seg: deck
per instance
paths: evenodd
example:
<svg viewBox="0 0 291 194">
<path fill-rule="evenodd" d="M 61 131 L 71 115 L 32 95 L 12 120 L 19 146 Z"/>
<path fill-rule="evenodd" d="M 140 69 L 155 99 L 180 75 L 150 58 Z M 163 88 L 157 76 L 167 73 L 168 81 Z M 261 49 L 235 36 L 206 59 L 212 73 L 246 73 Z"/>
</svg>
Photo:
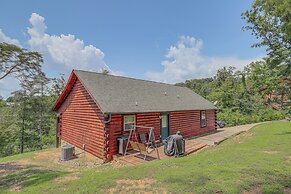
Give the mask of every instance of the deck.
<svg viewBox="0 0 291 194">
<path fill-rule="evenodd" d="M 193 153 L 207 146 L 213 146 L 218 144 L 230 137 L 241 133 L 247 131 L 253 127 L 262 123 L 255 123 L 253 124 L 241 125 L 239 126 L 223 128 L 224 129 L 218 129 L 217 132 L 209 134 L 204 135 L 199 137 L 194 137 L 193 139 L 189 139 L 185 140 L 186 145 L 185 148 L 186 153 L 189 154 Z M 142 160 L 144 155 L 138 155 L 138 153 L 132 154 L 125 156 L 121 156 L 116 159 L 121 165 L 136 165 L 145 163 L 149 161 L 158 160 L 156 152 L 152 152 L 147 158 L 146 160 Z M 172 158 L 170 157 L 165 155 L 164 152 L 163 148 L 165 147 L 161 146 L 157 149 L 159 149 L 160 159 L 162 160 Z M 266 122 L 261 122 L 264 123 Z"/>
<path fill-rule="evenodd" d="M 147 156 L 145 161 L 144 159 L 144 155 L 139 153 L 140 152 L 131 151 L 128 155 L 124 156 L 119 156 L 116 160 L 119 164 L 124 165 L 136 165 L 145 163 L 149 161 L 158 160 L 157 153 L 158 152 L 154 151 Z M 185 140 L 185 149 L 186 155 L 193 153 L 207 146 L 207 144 L 198 142 L 194 139 L 192 140 Z M 159 155 L 161 160 L 169 159 L 170 157 L 164 154 L 164 146 L 159 146 L 158 149 Z"/>
</svg>

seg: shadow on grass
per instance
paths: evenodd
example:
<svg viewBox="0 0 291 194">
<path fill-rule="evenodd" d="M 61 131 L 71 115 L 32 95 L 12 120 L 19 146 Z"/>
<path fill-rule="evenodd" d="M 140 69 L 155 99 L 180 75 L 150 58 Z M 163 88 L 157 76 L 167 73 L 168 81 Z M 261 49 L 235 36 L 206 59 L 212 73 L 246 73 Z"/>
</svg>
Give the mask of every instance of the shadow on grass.
<svg viewBox="0 0 291 194">
<path fill-rule="evenodd" d="M 50 181 L 58 177 L 68 174 L 68 172 L 61 171 L 57 171 L 37 168 L 37 166 L 27 166 L 24 168 L 18 168 L 18 166 L 13 167 L 12 164 L 8 164 L 10 165 L 9 169 L 17 169 L 14 171 L 6 171 L 7 173 L 3 175 L 0 175 L 0 191 L 10 189 L 14 187 L 20 187 L 23 189 L 26 187 L 37 185 Z"/>
<path fill-rule="evenodd" d="M 18 170 L 23 169 L 23 166 L 16 164 L 12 162 L 10 163 L 0 164 L 0 171 L 9 172 Z"/>
<path fill-rule="evenodd" d="M 291 135 L 291 131 L 285 131 L 287 132 L 277 133 L 274 135 Z"/>
</svg>

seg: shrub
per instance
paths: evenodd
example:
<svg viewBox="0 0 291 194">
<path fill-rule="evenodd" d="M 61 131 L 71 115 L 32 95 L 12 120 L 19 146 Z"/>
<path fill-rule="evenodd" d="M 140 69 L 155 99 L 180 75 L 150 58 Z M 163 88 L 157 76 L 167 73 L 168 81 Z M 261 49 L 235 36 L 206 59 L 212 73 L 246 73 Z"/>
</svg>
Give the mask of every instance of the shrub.
<svg viewBox="0 0 291 194">
<path fill-rule="evenodd" d="M 243 114 L 238 111 L 233 111 L 229 109 L 221 110 L 217 115 L 218 120 L 224 121 L 225 122 L 227 126 L 233 126 L 247 124 L 259 122 L 267 121 L 284 119 L 284 118 L 286 114 L 284 111 L 279 111 L 273 110 L 269 108 L 265 108 L 267 109 L 261 109 L 251 114 Z"/>
</svg>

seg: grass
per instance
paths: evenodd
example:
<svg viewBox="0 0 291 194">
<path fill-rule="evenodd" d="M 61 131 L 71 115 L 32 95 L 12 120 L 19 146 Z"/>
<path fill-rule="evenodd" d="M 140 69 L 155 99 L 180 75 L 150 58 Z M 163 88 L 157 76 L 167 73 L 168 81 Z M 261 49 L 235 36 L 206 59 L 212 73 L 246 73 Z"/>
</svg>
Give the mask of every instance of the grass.
<svg viewBox="0 0 291 194">
<path fill-rule="evenodd" d="M 35 156 L 36 151 L 34 152 L 29 152 L 21 154 L 14 155 L 1 158 L 0 159 L 0 163 L 2 163 L 14 161 L 22 159 L 30 158 L 34 156 Z"/>
<path fill-rule="evenodd" d="M 250 191 L 257 190 L 264 193 L 283 193 L 286 189 L 291 188 L 291 123 L 286 121 L 277 121 L 256 126 L 249 131 L 238 136 L 230 138 L 218 146 L 205 149 L 199 153 L 180 158 L 175 158 L 168 160 L 150 162 L 146 164 L 137 166 L 120 168 L 106 167 L 86 169 L 75 169 L 75 171 L 68 171 L 67 169 L 58 167 L 49 169 L 28 166 L 20 172 L 14 171 L 0 179 L 0 192 L 8 192 L 12 185 L 7 183 L 19 184 L 23 186 L 20 192 L 27 193 L 99 193 L 111 191 L 118 193 L 122 191 L 137 192 L 145 190 L 152 192 L 160 192 L 164 191 L 168 192 L 181 193 L 193 192 L 198 193 L 213 193 L 217 192 L 230 193 L 239 193 L 243 191 Z M 79 179 L 62 182 L 55 181 L 55 177 L 65 177 L 77 171 L 79 174 Z M 11 159 L 20 158 L 19 156 L 0 159 L 0 163 L 7 162 Z M 121 180 L 125 181 L 125 188 L 117 182 Z M 31 171 L 31 169 L 38 169 L 38 171 Z M 147 184 L 147 180 L 154 180 Z"/>
<path fill-rule="evenodd" d="M 10 162 L 24 159 L 32 158 L 38 154 L 38 153 L 45 152 L 49 150 L 53 150 L 53 148 L 50 148 L 46 149 L 40 150 L 28 152 L 22 154 L 18 154 L 14 155 L 1 158 L 0 159 L 0 163 Z"/>
</svg>

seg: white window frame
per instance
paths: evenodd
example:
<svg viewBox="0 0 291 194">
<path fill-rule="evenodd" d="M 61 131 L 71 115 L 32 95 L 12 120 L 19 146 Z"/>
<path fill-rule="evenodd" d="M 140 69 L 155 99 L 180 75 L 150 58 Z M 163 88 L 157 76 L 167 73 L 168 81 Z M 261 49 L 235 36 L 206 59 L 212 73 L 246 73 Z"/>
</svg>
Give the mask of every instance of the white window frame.
<svg viewBox="0 0 291 194">
<path fill-rule="evenodd" d="M 126 129 L 125 126 L 127 124 L 132 124 L 135 128 L 136 122 L 136 116 L 134 115 L 124 115 L 123 118 L 123 131 L 130 131 L 130 129 Z M 126 124 L 125 119 L 126 121 L 125 117 L 133 117 L 134 119 L 133 123 L 131 122 L 127 122 Z"/>
<path fill-rule="evenodd" d="M 200 118 L 201 128 L 203 128 L 207 126 L 207 124 L 206 111 L 204 110 L 199 113 L 201 113 Z M 202 118 L 203 116 L 203 112 L 204 114 L 204 119 Z M 205 120 L 205 123 L 202 121 Z"/>
</svg>

